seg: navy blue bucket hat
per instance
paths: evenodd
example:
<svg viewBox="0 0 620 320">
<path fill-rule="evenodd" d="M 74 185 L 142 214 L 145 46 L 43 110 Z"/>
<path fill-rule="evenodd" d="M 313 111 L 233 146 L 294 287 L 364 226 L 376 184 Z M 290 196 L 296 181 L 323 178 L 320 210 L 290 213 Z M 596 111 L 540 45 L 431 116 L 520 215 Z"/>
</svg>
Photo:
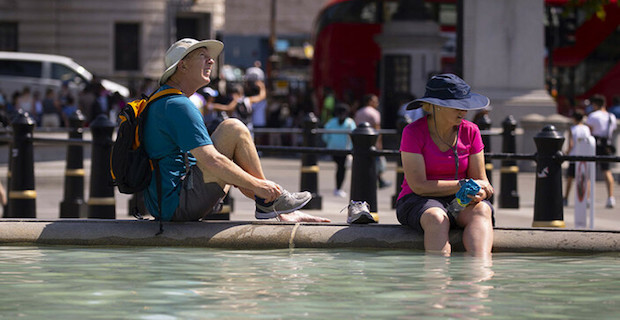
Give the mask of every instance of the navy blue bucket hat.
<svg viewBox="0 0 620 320">
<path fill-rule="evenodd" d="M 463 79 L 453 74 L 440 74 L 432 77 L 428 82 L 427 81 L 425 95 L 421 98 L 411 101 L 407 106 L 407 110 L 416 109 L 422 106 L 422 102 L 444 107 L 462 110 L 477 110 L 486 108 L 489 104 L 489 98 L 479 94 L 471 92 L 470 87 Z"/>
</svg>

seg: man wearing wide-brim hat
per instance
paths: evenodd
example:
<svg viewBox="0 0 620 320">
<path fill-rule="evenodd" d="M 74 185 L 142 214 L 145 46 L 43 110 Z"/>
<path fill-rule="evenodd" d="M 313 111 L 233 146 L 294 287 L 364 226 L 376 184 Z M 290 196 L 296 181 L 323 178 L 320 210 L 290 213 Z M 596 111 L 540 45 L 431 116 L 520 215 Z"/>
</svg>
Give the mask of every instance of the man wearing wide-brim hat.
<svg viewBox="0 0 620 320">
<path fill-rule="evenodd" d="M 312 199 L 309 192 L 289 193 L 276 183 L 265 178 L 252 137 L 247 127 L 237 119 L 228 119 L 222 122 L 213 133 L 209 136 L 200 112 L 188 98 L 198 90 L 209 84 L 214 59 L 223 51 L 223 43 L 216 40 L 198 40 L 186 38 L 175 42 L 165 53 L 165 70 L 159 80 L 159 91 L 173 88 L 179 90 L 179 94 L 167 96 L 154 102 L 150 106 L 144 129 L 145 148 L 150 158 L 159 160 L 159 169 L 161 173 L 161 208 L 158 203 L 157 179 L 153 178 L 145 193 L 145 205 L 151 214 L 162 221 L 195 221 L 214 211 L 231 186 L 235 186 L 246 196 L 256 201 L 255 216 L 259 219 L 279 218 L 286 221 L 308 221 L 329 222 L 329 220 L 315 217 L 297 211 Z"/>
</svg>

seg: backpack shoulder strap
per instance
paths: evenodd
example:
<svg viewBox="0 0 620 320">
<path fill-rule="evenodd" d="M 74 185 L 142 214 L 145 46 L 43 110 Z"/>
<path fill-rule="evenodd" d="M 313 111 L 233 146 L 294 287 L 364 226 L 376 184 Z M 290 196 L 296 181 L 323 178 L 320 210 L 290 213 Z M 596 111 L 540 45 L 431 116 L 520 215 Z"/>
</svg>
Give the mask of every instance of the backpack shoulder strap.
<svg viewBox="0 0 620 320">
<path fill-rule="evenodd" d="M 182 95 L 183 93 L 179 90 L 175 88 L 170 88 L 168 89 L 162 90 L 153 94 L 148 98 L 147 103 L 150 103 L 156 100 L 165 96 L 174 95 Z"/>
<path fill-rule="evenodd" d="M 162 210 L 162 179 L 160 170 L 159 165 L 159 159 L 151 159 L 151 163 L 154 167 L 156 182 L 157 197 L 159 216 L 159 232 L 156 233 L 157 236 L 163 233 Z M 155 93 L 148 97 L 147 102 L 147 106 L 151 103 L 159 99 L 167 96 L 176 95 L 180 95 L 184 94 L 179 90 L 174 88 L 169 88 Z M 143 126 L 139 127 L 140 132 L 140 136 L 142 134 Z M 148 113 L 148 109 L 144 111 Z"/>
</svg>

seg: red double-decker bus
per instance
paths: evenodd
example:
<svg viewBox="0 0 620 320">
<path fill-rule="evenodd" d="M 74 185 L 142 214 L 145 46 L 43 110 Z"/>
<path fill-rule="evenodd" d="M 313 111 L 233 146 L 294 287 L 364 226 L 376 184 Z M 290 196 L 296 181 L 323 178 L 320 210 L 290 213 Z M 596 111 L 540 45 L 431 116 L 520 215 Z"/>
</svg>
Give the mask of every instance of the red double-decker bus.
<svg viewBox="0 0 620 320">
<path fill-rule="evenodd" d="M 382 33 L 382 26 L 404 10 L 399 10 L 402 1 L 390 0 L 332 0 L 321 10 L 315 22 L 313 38 L 314 42 L 314 53 L 312 69 L 312 83 L 319 105 L 321 109 L 325 91 L 330 88 L 335 94 L 336 99 L 353 104 L 365 94 L 372 93 L 379 95 L 387 93 L 380 88 L 381 60 L 382 56 L 381 49 L 374 38 Z M 439 23 L 441 32 L 446 39 L 441 59 L 442 69 L 432 71 L 451 71 L 455 61 L 456 1 L 452 0 L 424 0 L 426 14 Z M 394 127 L 397 108 L 396 101 L 384 102 L 383 115 L 384 128 Z M 386 61 L 385 65 L 392 65 L 391 61 Z M 393 85 L 385 84 L 392 89 Z M 387 96 L 394 96 L 388 92 Z"/>
<path fill-rule="evenodd" d="M 615 0 L 604 6 L 602 11 L 597 12 L 590 12 L 586 7 L 569 5 L 569 0 L 546 0 L 546 44 L 548 52 L 546 63 L 546 80 L 551 93 L 556 98 L 559 114 L 570 114 L 574 109 L 583 107 L 583 101 L 595 94 L 603 94 L 607 98 L 609 106 L 614 96 L 620 95 L 620 8 Z"/>
<path fill-rule="evenodd" d="M 547 55 L 545 73 L 549 91 L 557 100 L 559 113 L 568 114 L 583 100 L 596 93 L 604 94 L 610 102 L 613 96 L 620 94 L 620 8 L 615 0 L 604 7 L 605 18 L 601 19 L 583 7 L 570 5 L 570 0 L 545 0 L 546 17 L 545 26 Z M 337 99 L 350 102 L 367 93 L 385 94 L 379 83 L 381 50 L 374 38 L 382 32 L 382 26 L 397 13 L 400 1 L 384 0 L 332 0 L 325 5 L 316 18 L 313 37 L 314 41 L 314 53 L 312 71 L 312 83 L 320 108 L 326 87 L 333 90 Z M 426 7 L 447 38 L 441 58 L 441 72 L 453 72 L 456 62 L 457 0 L 424 0 Z M 383 110 L 385 118 L 394 118 L 393 106 Z M 385 122 L 389 128 L 392 119 Z"/>
</svg>

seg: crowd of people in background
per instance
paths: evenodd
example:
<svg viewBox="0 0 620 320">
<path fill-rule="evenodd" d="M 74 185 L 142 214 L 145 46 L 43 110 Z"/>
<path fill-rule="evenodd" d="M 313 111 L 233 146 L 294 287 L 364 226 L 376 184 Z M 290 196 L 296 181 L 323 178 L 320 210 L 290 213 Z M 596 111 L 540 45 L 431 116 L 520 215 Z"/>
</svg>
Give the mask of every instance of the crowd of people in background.
<svg viewBox="0 0 620 320">
<path fill-rule="evenodd" d="M 19 111 L 27 113 L 33 118 L 37 127 L 54 128 L 67 127 L 69 124 L 69 120 L 75 111 L 80 110 L 86 118 L 87 123 L 91 121 L 98 115 L 102 113 L 109 115 L 115 116 L 119 109 L 125 105 L 126 99 L 117 92 L 111 93 L 103 87 L 98 79 L 94 79 L 91 83 L 87 84 L 83 90 L 75 95 L 69 88 L 68 82 L 63 83 L 60 89 L 56 91 L 48 87 L 42 95 L 39 91 L 32 91 L 30 87 L 24 87 L 22 91 L 16 91 L 10 97 L 0 90 L 0 109 L 5 118 L 9 119 L 16 115 Z"/>
<path fill-rule="evenodd" d="M 301 123 L 305 109 L 304 103 L 310 100 L 307 90 L 292 90 L 288 96 L 273 96 L 268 100 L 264 73 L 258 61 L 254 66 L 247 70 L 244 79 L 237 81 L 227 81 L 221 78 L 215 78 L 213 84 L 196 92 L 191 99 L 204 116 L 205 123 L 213 125 L 228 117 L 240 118 L 249 128 L 282 127 L 295 127 Z M 54 128 L 68 127 L 71 114 L 78 110 L 85 116 L 86 126 L 100 114 L 105 114 L 114 121 L 118 113 L 128 101 L 151 95 L 158 87 L 153 79 L 144 79 L 135 88 L 131 88 L 131 97 L 123 97 L 117 92 L 111 92 L 105 89 L 97 77 L 78 92 L 71 92 L 68 83 L 63 83 L 59 91 L 48 87 L 44 92 L 34 91 L 28 86 L 19 91 L 11 93 L 4 92 L 0 86 L 0 115 L 3 126 L 8 126 L 12 118 L 19 112 L 28 113 L 34 120 L 37 127 Z M 270 139 L 276 142 L 295 142 L 288 139 Z"/>
</svg>

